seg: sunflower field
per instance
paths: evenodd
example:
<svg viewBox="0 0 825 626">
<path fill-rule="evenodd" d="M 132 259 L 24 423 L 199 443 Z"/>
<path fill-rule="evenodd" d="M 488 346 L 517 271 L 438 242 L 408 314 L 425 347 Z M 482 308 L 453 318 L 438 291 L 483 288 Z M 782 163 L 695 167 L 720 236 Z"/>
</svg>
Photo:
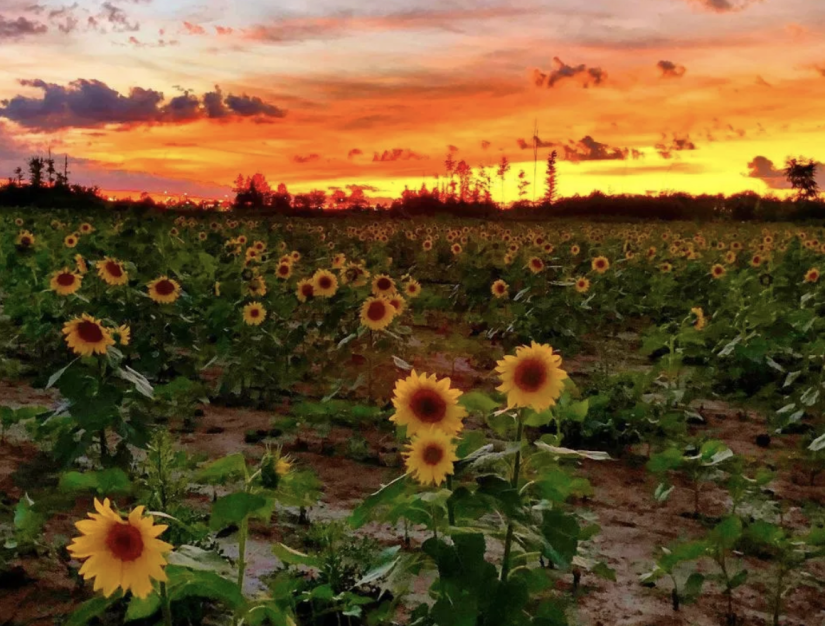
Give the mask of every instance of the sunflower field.
<svg viewBox="0 0 825 626">
<path fill-rule="evenodd" d="M 244 217 L 238 214 L 21 211 L 0 214 L 0 613 L 4 624 L 106 624 L 336 626 L 528 626 L 811 625 L 825 623 L 825 294 L 825 228 L 798 224 L 530 222 L 441 219 L 394 221 L 359 216 L 291 219 Z"/>
</svg>

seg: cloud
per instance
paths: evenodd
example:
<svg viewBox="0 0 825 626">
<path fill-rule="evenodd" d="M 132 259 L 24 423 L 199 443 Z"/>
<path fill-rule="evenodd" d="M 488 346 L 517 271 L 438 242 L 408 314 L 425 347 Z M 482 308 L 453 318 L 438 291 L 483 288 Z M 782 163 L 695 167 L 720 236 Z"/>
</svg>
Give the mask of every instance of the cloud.
<svg viewBox="0 0 825 626">
<path fill-rule="evenodd" d="M 486 140 L 482 140 L 481 143 L 481 148 L 486 151 L 491 146 L 491 142 Z"/>
<path fill-rule="evenodd" d="M 178 46 L 180 42 L 177 40 L 167 40 L 160 38 L 154 42 L 143 42 L 134 36 L 130 36 L 128 40 L 128 44 L 137 48 L 160 48 Z"/>
<path fill-rule="evenodd" d="M 761 0 L 687 0 L 706 11 L 717 13 L 729 13 L 741 11 Z"/>
<path fill-rule="evenodd" d="M 219 25 L 214 27 L 217 35 L 221 36 L 225 36 L 230 35 L 234 33 L 234 29 L 230 27 L 224 27 Z"/>
<path fill-rule="evenodd" d="M 763 156 L 756 156 L 747 166 L 749 170 L 747 176 L 750 178 L 755 178 L 761 180 L 771 189 L 790 189 L 791 185 L 786 179 L 783 171 L 775 167 L 773 161 Z"/>
<path fill-rule="evenodd" d="M 351 160 L 358 156 L 363 155 L 363 151 L 361 149 L 357 148 L 352 148 L 348 153 L 347 158 Z"/>
<path fill-rule="evenodd" d="M 579 81 L 585 89 L 591 85 L 601 85 L 607 78 L 607 74 L 599 67 L 589 67 L 584 64 L 573 66 L 565 64 L 559 57 L 553 57 L 554 68 L 548 72 L 543 72 L 538 69 L 534 69 L 533 74 L 533 82 L 538 87 L 544 87 L 551 88 L 561 81 L 568 79 L 574 79 Z"/>
<path fill-rule="evenodd" d="M 822 77 L 825 77 L 825 66 L 819 67 L 821 66 L 817 66 L 816 69 Z"/>
<path fill-rule="evenodd" d="M 48 26 L 42 23 L 30 20 L 24 17 L 19 17 L 15 20 L 0 16 L 0 41 L 7 40 L 15 40 L 34 35 L 40 35 L 48 32 Z"/>
<path fill-rule="evenodd" d="M 206 35 L 206 30 L 202 26 L 185 21 L 184 20 L 183 25 L 186 34 L 193 35 Z"/>
<path fill-rule="evenodd" d="M 589 169 L 587 173 L 592 176 L 615 176 L 620 173 L 622 176 L 629 175 L 643 175 L 672 173 L 676 172 L 686 174 L 700 174 L 709 171 L 706 166 L 696 163 L 674 162 L 668 164 L 633 166 L 626 169 L 623 165 L 619 170 L 615 167 L 606 167 L 593 169 Z"/>
<path fill-rule="evenodd" d="M 516 140 L 516 142 L 520 149 L 524 150 L 527 149 L 532 149 L 534 145 L 539 148 L 544 148 L 557 147 L 561 145 L 561 144 L 554 142 L 546 142 L 541 140 L 538 136 L 534 136 L 532 142 L 528 142 L 525 140 L 520 138 Z"/>
<path fill-rule="evenodd" d="M 559 159 L 576 163 L 587 161 L 624 160 L 631 158 L 635 160 L 644 157 L 643 153 L 636 149 L 613 147 L 597 141 L 588 135 L 577 141 L 571 140 L 564 142 L 545 141 L 534 135 L 532 143 L 522 139 L 517 139 L 517 144 L 521 150 L 532 149 L 534 145 L 539 148 L 550 148 L 559 151 Z"/>
<path fill-rule="evenodd" d="M 386 150 L 382 153 L 375 152 L 373 158 L 373 162 L 389 162 L 398 161 L 421 160 L 428 158 L 418 154 L 408 149 L 395 148 L 391 150 Z"/>
<path fill-rule="evenodd" d="M 121 94 L 100 81 L 80 79 L 63 86 L 37 79 L 19 81 L 22 86 L 43 90 L 42 98 L 18 95 L 8 100 L 0 101 L 0 117 L 35 131 L 50 131 L 65 128 L 96 128 L 108 125 L 126 126 L 183 123 L 203 119 L 228 119 L 251 117 L 255 119 L 279 118 L 285 115 L 284 111 L 256 97 L 228 95 L 224 97 L 219 88 L 206 94 L 202 98 L 187 92 L 166 102 L 163 93 L 134 86 L 127 95 Z"/>
<path fill-rule="evenodd" d="M 456 146 L 451 144 L 447 146 L 448 153 L 450 154 L 454 154 L 458 152 L 459 150 L 460 149 Z"/>
<path fill-rule="evenodd" d="M 661 60 L 657 63 L 657 67 L 662 71 L 662 78 L 681 78 L 687 71 L 685 66 L 676 64 L 667 60 Z"/>
<path fill-rule="evenodd" d="M 113 28 L 114 32 L 135 32 L 140 30 L 140 24 L 136 22 L 130 22 L 128 17 L 125 11 L 108 0 L 101 5 L 101 12 L 98 17 L 108 22 Z"/>
<path fill-rule="evenodd" d="M 654 145 L 655 149 L 662 158 L 666 159 L 670 159 L 674 157 L 674 153 L 684 151 L 692 151 L 697 149 L 695 143 L 690 139 L 689 135 L 681 136 L 675 133 L 668 139 L 667 134 L 663 134 L 662 141 Z"/>
<path fill-rule="evenodd" d="M 320 155 L 316 153 L 312 153 L 307 155 L 297 155 L 293 156 L 292 161 L 298 164 L 303 164 L 315 161 L 320 160 Z"/>
<path fill-rule="evenodd" d="M 363 184 L 347 184 L 345 187 L 351 191 L 377 192 L 381 189 L 373 185 Z"/>
</svg>

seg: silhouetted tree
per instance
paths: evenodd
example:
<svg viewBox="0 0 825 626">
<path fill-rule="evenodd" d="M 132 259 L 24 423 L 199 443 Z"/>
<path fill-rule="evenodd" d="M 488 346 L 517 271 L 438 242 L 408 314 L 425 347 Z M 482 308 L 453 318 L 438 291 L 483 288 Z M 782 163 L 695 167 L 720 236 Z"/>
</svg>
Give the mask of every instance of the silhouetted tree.
<svg viewBox="0 0 825 626">
<path fill-rule="evenodd" d="M 546 181 L 546 189 L 544 197 L 544 202 L 551 205 L 555 202 L 557 194 L 557 172 L 556 165 L 557 153 L 554 149 L 550 155 L 547 162 Z"/>
<path fill-rule="evenodd" d="M 55 176 L 56 172 L 55 165 L 55 161 L 51 153 L 51 149 L 49 148 L 48 156 L 45 162 L 45 167 L 47 178 L 47 182 L 50 187 L 54 185 L 55 181 Z"/>
<path fill-rule="evenodd" d="M 459 192 L 458 197 L 461 202 L 465 202 L 469 199 L 470 193 L 470 187 L 472 175 L 472 170 L 465 160 L 460 160 L 455 168 L 455 173 L 458 177 Z"/>
<path fill-rule="evenodd" d="M 505 204 L 505 177 L 508 172 L 511 168 L 509 161 L 506 156 L 507 155 L 502 155 L 497 172 L 497 176 L 501 179 L 501 203 L 503 207 Z"/>
<path fill-rule="evenodd" d="M 18 185 L 22 185 L 23 179 L 23 171 L 22 167 L 19 166 L 14 169 L 15 179 Z"/>
<path fill-rule="evenodd" d="M 526 178 L 526 173 L 522 168 L 518 175 L 518 196 L 520 202 L 524 202 L 527 194 L 527 189 L 531 183 Z"/>
<path fill-rule="evenodd" d="M 784 172 L 787 179 L 797 193 L 797 198 L 809 200 L 814 199 L 819 195 L 819 187 L 816 179 L 818 163 L 812 159 L 797 158 L 788 158 Z"/>
<path fill-rule="evenodd" d="M 43 159 L 40 157 L 31 157 L 28 162 L 30 185 L 37 190 L 43 186 L 43 172 L 45 164 Z"/>
</svg>

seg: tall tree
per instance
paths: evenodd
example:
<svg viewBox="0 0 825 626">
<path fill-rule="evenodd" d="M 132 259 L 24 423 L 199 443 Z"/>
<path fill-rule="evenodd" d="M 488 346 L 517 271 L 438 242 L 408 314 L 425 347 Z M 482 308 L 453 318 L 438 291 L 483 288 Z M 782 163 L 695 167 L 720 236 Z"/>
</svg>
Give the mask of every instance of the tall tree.
<svg viewBox="0 0 825 626">
<path fill-rule="evenodd" d="M 788 158 L 786 162 L 786 166 L 784 171 L 786 178 L 796 192 L 798 199 L 815 199 L 819 193 L 819 186 L 816 179 L 818 167 L 818 163 L 812 159 L 797 158 Z"/>
<path fill-rule="evenodd" d="M 509 161 L 506 156 L 507 155 L 502 155 L 497 172 L 497 176 L 501 179 L 501 198 L 502 208 L 505 204 L 505 177 L 508 172 L 511 168 Z"/>
<path fill-rule="evenodd" d="M 22 167 L 19 166 L 14 169 L 15 179 L 18 185 L 21 185 L 23 181 L 23 171 Z"/>
<path fill-rule="evenodd" d="M 469 197 L 470 191 L 470 186 L 472 175 L 472 170 L 465 160 L 460 160 L 455 168 L 455 172 L 458 177 L 459 191 L 459 200 L 462 202 L 466 202 Z"/>
<path fill-rule="evenodd" d="M 43 172 L 45 164 L 44 159 L 40 157 L 33 157 L 28 160 L 29 178 L 31 186 L 35 188 L 39 188 L 43 186 Z"/>
<path fill-rule="evenodd" d="M 47 181 L 49 186 L 53 186 L 55 181 L 55 176 L 56 172 L 55 165 L 55 161 L 51 153 L 50 147 L 48 153 L 48 158 L 45 160 L 46 168 Z"/>
<path fill-rule="evenodd" d="M 557 171 L 556 167 L 557 153 L 554 149 L 550 155 L 547 162 L 546 181 L 546 189 L 544 197 L 544 202 L 548 204 L 553 204 L 557 195 Z"/>
<path fill-rule="evenodd" d="M 531 183 L 526 178 L 526 173 L 524 169 L 520 169 L 518 176 L 518 196 L 520 202 L 524 200 L 527 194 L 527 189 Z"/>
</svg>

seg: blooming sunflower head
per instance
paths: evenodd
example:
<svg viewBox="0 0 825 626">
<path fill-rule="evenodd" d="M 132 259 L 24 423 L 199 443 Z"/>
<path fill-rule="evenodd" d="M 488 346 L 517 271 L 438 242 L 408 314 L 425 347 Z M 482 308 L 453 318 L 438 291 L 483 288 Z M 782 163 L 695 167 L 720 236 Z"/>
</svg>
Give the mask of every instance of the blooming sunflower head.
<svg viewBox="0 0 825 626">
<path fill-rule="evenodd" d="M 600 274 L 605 273 L 609 269 L 610 265 L 609 260 L 603 256 L 599 256 L 593 259 L 592 258 L 591 266 L 593 270 Z"/>
<path fill-rule="evenodd" d="M 691 307 L 691 312 L 696 318 L 694 325 L 696 330 L 702 330 L 706 325 L 706 319 L 702 307 Z"/>
<path fill-rule="evenodd" d="M 131 341 L 131 328 L 127 325 L 122 325 L 115 329 L 113 334 L 116 339 L 121 346 L 128 346 Z"/>
<path fill-rule="evenodd" d="M 82 275 L 72 271 L 68 268 L 64 268 L 52 274 L 49 285 L 50 289 L 59 295 L 66 296 L 73 294 L 80 289 L 82 281 Z"/>
<path fill-rule="evenodd" d="M 413 437 L 404 454 L 407 471 L 416 481 L 423 485 L 433 485 L 437 486 L 443 483 L 449 475 L 454 474 L 454 464 L 458 459 L 456 452 L 456 448 L 451 435 L 437 429 L 430 428 Z"/>
<path fill-rule="evenodd" d="M 529 346 L 522 346 L 516 349 L 516 355 L 508 355 L 498 362 L 496 370 L 503 384 L 496 388 L 506 394 L 509 407 L 529 407 L 539 412 L 553 406 L 561 394 L 567 374 L 561 367 L 562 360 L 560 356 L 554 355 L 551 345 L 533 343 Z"/>
<path fill-rule="evenodd" d="M 245 324 L 253 326 L 258 326 L 263 323 L 266 318 L 267 312 L 264 306 L 258 302 L 253 302 L 244 306 L 243 311 L 243 320 Z"/>
<path fill-rule="evenodd" d="M 30 248 L 34 246 L 36 239 L 34 235 L 30 231 L 26 230 L 21 230 L 18 234 L 16 238 L 15 243 L 18 249 L 25 250 Z"/>
<path fill-rule="evenodd" d="M 278 279 L 286 280 L 290 278 L 292 274 L 292 267 L 291 263 L 281 262 L 277 267 L 275 273 Z"/>
<path fill-rule="evenodd" d="M 335 269 L 340 269 L 344 267 L 346 263 L 346 257 L 343 253 L 339 253 L 333 256 L 332 263 L 332 267 Z"/>
<path fill-rule="evenodd" d="M 755 254 L 751 259 L 750 264 L 751 266 L 756 268 L 761 266 L 764 260 L 762 256 L 758 254 Z"/>
<path fill-rule="evenodd" d="M 396 288 L 395 281 L 390 277 L 384 274 L 380 274 L 375 276 L 372 282 L 372 291 L 374 295 L 379 296 L 389 295 L 396 292 Z"/>
<path fill-rule="evenodd" d="M 421 286 L 418 281 L 414 279 L 410 279 L 404 286 L 404 291 L 405 295 L 409 298 L 415 298 L 419 296 L 421 292 Z"/>
<path fill-rule="evenodd" d="M 425 239 L 422 243 L 422 248 L 424 251 L 428 251 L 432 250 L 433 246 L 433 241 L 430 239 Z"/>
<path fill-rule="evenodd" d="M 386 297 L 369 297 L 362 305 L 360 313 L 360 319 L 362 324 L 371 330 L 382 330 L 390 324 L 397 313 Z"/>
<path fill-rule="evenodd" d="M 96 263 L 99 277 L 110 286 L 119 286 L 127 284 L 129 280 L 128 274 L 121 262 L 109 257 L 107 257 Z"/>
<path fill-rule="evenodd" d="M 818 268 L 810 268 L 806 273 L 804 278 L 805 282 L 814 283 L 818 282 L 820 275 Z"/>
<path fill-rule="evenodd" d="M 454 255 L 458 255 L 462 252 L 462 248 L 461 244 L 457 243 L 453 243 L 451 247 L 451 251 Z"/>
<path fill-rule="evenodd" d="M 69 234 L 64 239 L 64 246 L 68 248 L 75 248 L 77 245 L 79 240 L 77 236 L 73 234 Z"/>
<path fill-rule="evenodd" d="M 118 589 L 129 591 L 138 598 L 146 598 L 153 590 L 153 579 L 164 583 L 167 579 L 163 568 L 166 564 L 165 553 L 172 550 L 173 546 L 158 539 L 168 526 L 154 524 L 153 517 L 144 515 L 144 506 L 136 507 L 125 520 L 112 509 L 108 498 L 102 503 L 95 499 L 94 505 L 97 512 L 88 514 L 90 519 L 78 521 L 75 525 L 81 534 L 66 548 L 74 558 L 85 561 L 79 571 L 85 580 L 95 579 L 94 589 L 109 597 Z"/>
<path fill-rule="evenodd" d="M 570 252 L 572 256 L 577 256 L 580 252 L 580 246 L 576 245 L 572 245 L 570 249 Z"/>
<path fill-rule="evenodd" d="M 68 347 L 76 354 L 80 356 L 90 356 L 96 354 L 106 354 L 109 347 L 115 344 L 110 331 L 103 326 L 102 322 L 89 315 L 84 313 L 81 317 L 75 318 L 65 324 L 62 331 Z"/>
<path fill-rule="evenodd" d="M 660 271 L 663 273 L 669 273 L 672 271 L 673 267 L 669 262 L 664 262 L 660 264 Z"/>
<path fill-rule="evenodd" d="M 404 298 L 400 294 L 396 293 L 387 297 L 389 303 L 395 310 L 395 315 L 400 316 L 404 311 L 406 307 L 406 302 Z"/>
<path fill-rule="evenodd" d="M 80 233 L 85 234 L 89 234 L 93 232 L 94 230 L 93 226 L 89 223 L 85 222 L 80 225 L 79 229 Z"/>
<path fill-rule="evenodd" d="M 506 298 L 509 294 L 509 286 L 504 280 L 498 279 L 492 283 L 491 288 L 491 292 L 494 297 L 498 299 L 502 298 Z"/>
<path fill-rule="evenodd" d="M 296 290 L 296 296 L 300 302 L 305 302 L 314 296 L 314 285 L 312 279 L 302 279 L 298 284 Z"/>
<path fill-rule="evenodd" d="M 726 273 L 724 266 L 720 264 L 714 264 L 711 269 L 711 275 L 714 279 L 718 279 L 723 278 Z"/>
<path fill-rule="evenodd" d="M 527 265 L 531 272 L 535 274 L 540 272 L 544 269 L 545 265 L 543 261 L 538 257 L 531 257 L 529 260 Z"/>
<path fill-rule="evenodd" d="M 314 291 L 313 295 L 325 298 L 330 298 L 338 291 L 338 278 L 331 272 L 325 269 L 321 269 L 316 271 L 312 278 L 312 280 Z"/>
<path fill-rule="evenodd" d="M 586 277 L 581 277 L 576 280 L 575 288 L 578 293 L 588 293 L 590 286 L 590 282 Z"/>
<path fill-rule="evenodd" d="M 147 288 L 149 297 L 154 301 L 161 304 L 170 304 L 175 302 L 181 295 L 181 287 L 178 282 L 165 276 L 162 276 L 148 283 Z"/>
<path fill-rule="evenodd" d="M 459 390 L 451 388 L 451 382 L 449 378 L 438 380 L 435 375 L 419 375 L 413 370 L 410 376 L 397 382 L 394 391 L 393 404 L 397 412 L 389 419 L 398 425 L 407 427 L 407 434 L 411 436 L 423 431 L 433 428 L 454 436 L 463 429 L 463 419 L 467 414 L 465 408 L 458 404 L 458 399 L 463 393 Z"/>
</svg>

